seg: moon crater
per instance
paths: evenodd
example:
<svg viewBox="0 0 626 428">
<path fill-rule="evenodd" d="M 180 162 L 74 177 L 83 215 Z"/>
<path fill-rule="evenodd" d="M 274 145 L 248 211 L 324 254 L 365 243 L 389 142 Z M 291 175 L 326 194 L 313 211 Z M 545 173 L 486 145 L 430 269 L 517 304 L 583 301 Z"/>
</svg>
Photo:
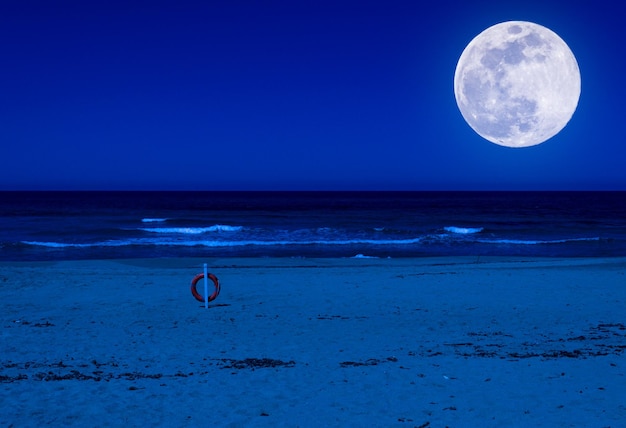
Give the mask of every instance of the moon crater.
<svg viewBox="0 0 626 428">
<path fill-rule="evenodd" d="M 454 80 L 454 87 L 457 104 L 466 122 L 482 137 L 496 144 L 512 147 L 526 147 L 542 143 L 562 130 L 571 118 L 577 106 L 580 93 L 580 74 L 577 62 L 570 49 L 560 37 L 550 30 L 537 24 L 521 21 L 511 21 L 492 26 L 475 37 L 464 50 L 457 65 Z"/>
</svg>

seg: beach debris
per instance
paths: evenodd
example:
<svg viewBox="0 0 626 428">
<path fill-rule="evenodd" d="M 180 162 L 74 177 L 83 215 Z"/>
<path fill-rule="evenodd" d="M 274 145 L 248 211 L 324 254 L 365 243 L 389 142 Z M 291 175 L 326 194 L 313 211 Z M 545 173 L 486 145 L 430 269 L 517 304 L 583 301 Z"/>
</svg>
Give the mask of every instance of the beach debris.
<svg viewBox="0 0 626 428">
<path fill-rule="evenodd" d="M 0 383 L 11 383 L 17 381 L 24 380 L 28 379 L 28 376 L 24 374 L 20 374 L 16 376 L 0 375 Z"/>
<path fill-rule="evenodd" d="M 283 361 L 275 359 L 265 358 L 247 358 L 242 360 L 228 359 L 220 359 L 220 361 L 227 364 L 220 368 L 225 369 L 248 369 L 265 368 L 288 367 L 294 367 L 296 362 L 292 360 L 288 361 Z"/>
<path fill-rule="evenodd" d="M 359 319 L 357 320 L 364 319 L 369 319 L 369 317 L 367 316 L 355 316 L 351 317 L 342 315 L 334 315 L 322 314 L 318 314 L 316 318 L 318 320 L 342 320 Z M 309 317 L 309 320 L 312 320 L 314 318 Z"/>
<path fill-rule="evenodd" d="M 473 341 L 464 341 L 443 343 L 437 347 L 426 348 L 425 350 L 408 352 L 408 356 L 433 357 L 451 354 L 445 350 L 451 348 L 453 355 L 469 358 L 479 357 L 484 358 L 495 358 L 517 360 L 531 358 L 539 358 L 547 360 L 564 358 L 579 359 L 612 355 L 620 355 L 626 351 L 626 326 L 622 323 L 600 323 L 590 327 L 582 334 L 578 333 L 564 338 L 554 338 L 548 335 L 541 335 L 540 340 L 518 342 L 513 335 L 501 331 L 489 332 L 468 332 L 467 336 L 472 337 Z"/>
<path fill-rule="evenodd" d="M 47 320 L 41 320 L 46 322 L 37 322 L 33 323 L 29 321 L 25 320 L 18 319 L 13 321 L 14 324 L 25 325 L 31 326 L 34 327 L 51 327 L 56 326 L 52 323 L 51 323 Z"/>
<path fill-rule="evenodd" d="M 45 323 L 36 323 L 32 326 L 35 327 L 51 327 L 55 325 L 46 320 Z"/>
<path fill-rule="evenodd" d="M 54 327 L 54 324 L 53 324 L 49 321 L 45 319 L 40 320 L 43 322 L 33 322 L 25 320 L 20 319 L 18 320 L 14 320 L 13 322 L 14 324 L 23 325 L 27 325 L 33 327 Z"/>
<path fill-rule="evenodd" d="M 357 362 L 353 361 L 345 361 L 339 363 L 341 367 L 348 367 L 369 366 L 373 366 L 377 365 L 381 363 L 392 362 L 396 362 L 399 360 L 395 357 L 392 356 L 382 360 L 373 358 L 368 359 L 364 361 Z"/>
<path fill-rule="evenodd" d="M 349 317 L 340 315 L 318 315 L 317 318 L 319 320 L 335 320 L 339 319 L 342 320 L 346 320 L 350 319 Z"/>
<path fill-rule="evenodd" d="M 88 381 L 93 381 L 97 382 L 117 379 L 134 381 L 140 379 L 159 379 L 165 377 L 181 377 L 181 371 L 174 374 L 150 373 L 146 373 L 138 371 L 115 372 L 119 367 L 118 363 L 113 361 L 106 363 L 102 363 L 92 359 L 91 364 L 82 363 L 75 365 L 68 364 L 63 361 L 49 363 L 31 361 L 23 363 L 8 362 L 1 365 L 0 370 L 0 383 L 9 383 L 28 380 L 49 382 L 54 381 L 65 381 L 69 380 Z M 89 370 L 91 366 L 95 366 L 96 370 Z M 109 371 L 101 370 L 103 368 L 109 368 Z"/>
<path fill-rule="evenodd" d="M 417 276 L 438 275 L 456 275 L 460 273 L 455 271 L 454 271 L 451 271 L 447 272 L 425 272 L 413 273 L 398 275 L 395 276 L 399 278 L 404 278 L 407 276 Z"/>
</svg>

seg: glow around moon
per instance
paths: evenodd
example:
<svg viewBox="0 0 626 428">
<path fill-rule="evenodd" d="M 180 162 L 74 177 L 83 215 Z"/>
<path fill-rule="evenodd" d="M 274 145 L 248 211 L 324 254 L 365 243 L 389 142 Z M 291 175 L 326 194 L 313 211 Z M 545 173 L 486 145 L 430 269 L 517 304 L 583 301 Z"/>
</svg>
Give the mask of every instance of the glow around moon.
<svg viewBox="0 0 626 428">
<path fill-rule="evenodd" d="M 508 21 L 488 28 L 473 39 L 466 47 L 459 59 L 454 76 L 454 90 L 457 104 L 466 122 L 482 137 L 496 144 L 511 147 L 526 147 L 540 144 L 560 132 L 568 123 L 577 107 L 581 88 L 580 71 L 575 57 L 565 42 L 554 32 L 538 24 L 522 21 Z"/>
</svg>

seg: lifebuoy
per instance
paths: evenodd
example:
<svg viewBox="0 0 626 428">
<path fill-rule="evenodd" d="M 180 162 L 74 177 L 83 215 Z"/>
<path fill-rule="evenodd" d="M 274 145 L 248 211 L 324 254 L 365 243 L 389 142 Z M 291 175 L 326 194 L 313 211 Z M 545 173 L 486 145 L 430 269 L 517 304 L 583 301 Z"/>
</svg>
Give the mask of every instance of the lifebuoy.
<svg viewBox="0 0 626 428">
<path fill-rule="evenodd" d="M 193 278 L 191 282 L 191 290 L 192 294 L 195 298 L 197 300 L 201 302 L 205 302 L 204 297 L 200 294 L 198 292 L 196 288 L 197 283 L 200 279 L 204 278 L 204 273 L 200 273 Z M 216 299 L 219 294 L 220 290 L 220 286 L 218 278 L 214 275 L 208 272 L 207 276 L 214 284 L 215 289 L 213 293 L 209 296 L 208 301 L 210 302 Z"/>
</svg>

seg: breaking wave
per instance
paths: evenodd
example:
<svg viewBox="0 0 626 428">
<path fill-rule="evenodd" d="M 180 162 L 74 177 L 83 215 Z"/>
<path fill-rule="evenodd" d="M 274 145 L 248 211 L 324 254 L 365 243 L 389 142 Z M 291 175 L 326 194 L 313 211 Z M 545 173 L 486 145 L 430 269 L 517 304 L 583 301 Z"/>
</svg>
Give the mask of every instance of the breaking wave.
<svg viewBox="0 0 626 428">
<path fill-rule="evenodd" d="M 447 226 L 449 227 L 444 227 L 444 230 L 451 233 L 460 234 L 472 234 L 479 233 L 483 231 L 483 227 L 474 228 L 470 228 L 451 226 Z"/>
<path fill-rule="evenodd" d="M 153 233 L 178 234 L 188 234 L 192 235 L 208 233 L 215 232 L 235 232 L 240 231 L 244 228 L 242 226 L 238 226 L 222 225 L 218 224 L 213 226 L 203 227 L 168 227 L 146 228 L 140 228 L 137 230 Z"/>
</svg>

